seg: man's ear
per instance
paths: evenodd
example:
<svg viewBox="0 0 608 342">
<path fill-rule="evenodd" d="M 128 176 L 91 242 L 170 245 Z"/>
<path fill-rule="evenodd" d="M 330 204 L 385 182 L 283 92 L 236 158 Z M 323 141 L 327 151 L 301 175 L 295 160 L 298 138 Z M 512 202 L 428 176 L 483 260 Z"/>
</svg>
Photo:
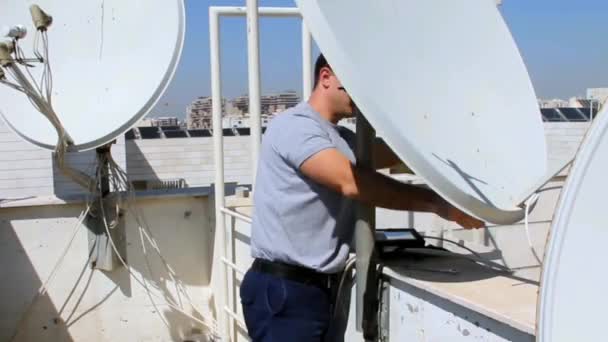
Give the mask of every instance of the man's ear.
<svg viewBox="0 0 608 342">
<path fill-rule="evenodd" d="M 322 67 L 320 71 L 319 78 L 319 83 L 320 83 L 322 87 L 326 89 L 330 87 L 330 77 L 332 76 L 332 72 L 330 68 L 326 67 Z"/>
</svg>

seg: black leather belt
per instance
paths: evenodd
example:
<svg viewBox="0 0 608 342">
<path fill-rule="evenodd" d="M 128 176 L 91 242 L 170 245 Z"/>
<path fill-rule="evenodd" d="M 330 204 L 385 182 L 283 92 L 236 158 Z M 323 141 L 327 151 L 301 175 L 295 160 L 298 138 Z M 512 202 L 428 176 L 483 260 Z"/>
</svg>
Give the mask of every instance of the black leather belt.
<svg viewBox="0 0 608 342">
<path fill-rule="evenodd" d="M 278 262 L 274 262 L 258 258 L 254 260 L 251 270 L 272 275 L 281 278 L 304 284 L 318 287 L 324 290 L 329 290 L 336 278 L 335 275 L 321 273 L 311 269 L 304 267 L 287 264 Z"/>
</svg>

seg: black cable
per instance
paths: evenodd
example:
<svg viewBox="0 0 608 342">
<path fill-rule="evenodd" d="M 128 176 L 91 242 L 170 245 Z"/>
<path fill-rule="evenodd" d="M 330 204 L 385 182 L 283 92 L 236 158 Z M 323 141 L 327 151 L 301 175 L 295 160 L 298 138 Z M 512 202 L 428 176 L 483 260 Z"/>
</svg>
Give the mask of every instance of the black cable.
<svg viewBox="0 0 608 342">
<path fill-rule="evenodd" d="M 422 235 L 423 238 L 428 239 L 448 242 L 457 246 L 471 253 L 481 262 L 489 266 L 498 268 L 504 271 L 510 273 L 514 273 L 511 269 L 505 266 L 497 264 L 488 260 L 483 257 L 478 253 L 462 244 L 455 241 L 443 238 Z"/>
</svg>

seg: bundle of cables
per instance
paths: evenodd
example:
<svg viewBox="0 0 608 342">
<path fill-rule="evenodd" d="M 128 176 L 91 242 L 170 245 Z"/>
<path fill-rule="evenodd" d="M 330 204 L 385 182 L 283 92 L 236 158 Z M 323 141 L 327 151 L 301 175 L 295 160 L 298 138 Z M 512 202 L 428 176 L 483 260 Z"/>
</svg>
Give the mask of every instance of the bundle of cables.
<svg viewBox="0 0 608 342">
<path fill-rule="evenodd" d="M 66 131 L 53 107 L 52 99 L 53 89 L 53 78 L 49 50 L 49 40 L 47 32 L 52 22 L 52 18 L 36 5 L 32 5 L 30 10 L 36 30 L 34 41 L 34 54 L 36 58 L 27 58 L 20 45 L 19 41 L 25 37 L 27 31 L 24 27 L 18 26 L 8 32 L 11 41 L 0 43 L 0 83 L 25 95 L 36 110 L 46 117 L 56 130 L 58 139 L 54 153 L 54 157 L 58 166 L 64 173 L 78 184 L 88 189 L 91 183 L 90 178 L 83 173 L 68 167 L 65 161 L 65 156 L 70 146 L 75 143 Z M 43 70 L 39 81 L 34 77 L 30 69 L 34 67 L 34 63 L 42 64 Z"/>
<path fill-rule="evenodd" d="M 123 206 L 127 209 L 136 222 L 147 270 L 151 279 L 156 279 L 149 259 L 147 245 L 154 251 L 160 260 L 171 280 L 175 284 L 178 295 L 182 293 L 191 308 L 195 310 L 198 316 L 205 317 L 202 311 L 197 308 L 182 281 L 164 257 L 143 214 L 137 205 L 134 187 L 127 174 L 116 162 L 108 151 L 100 156 L 97 162 L 99 166 L 96 174 L 97 184 L 101 184 L 101 178 L 108 176 L 113 192 L 118 196 L 114 208 L 108 208 L 119 212 Z M 107 222 L 108 215 L 102 196 L 96 196 L 101 210 L 101 214 L 109 241 L 118 259 L 129 272 L 134 280 L 144 287 L 153 305 L 157 306 L 153 297 L 163 300 L 170 307 L 208 328 L 214 340 L 220 340 L 217 328 L 217 322 L 212 318 L 202 320 L 184 311 L 183 307 L 174 301 L 166 298 L 164 299 L 149 290 L 149 285 L 145 278 L 136 275 L 128 264 L 122 257 L 113 239 L 110 231 L 118 225 L 117 221 Z M 108 166 L 108 174 L 104 174 L 104 165 Z M 168 328 L 168 323 L 161 317 Z"/>
<path fill-rule="evenodd" d="M 27 315 L 39 298 L 46 294 L 51 283 L 55 278 L 85 220 L 92 212 L 93 208 L 100 208 L 98 215 L 103 222 L 108 239 L 117 258 L 128 271 L 132 278 L 144 288 L 153 306 L 157 308 L 156 299 L 194 321 L 208 328 L 207 340 L 220 340 L 216 321 L 202 310 L 197 309 L 185 286 L 163 255 L 144 217 L 136 204 L 134 189 L 126 173 L 113 159 L 108 148 L 106 153 L 98 154 L 95 176 L 91 177 L 92 172 L 85 173 L 68 167 L 65 158 L 70 146 L 75 143 L 66 131 L 53 107 L 53 74 L 49 57 L 49 40 L 47 31 L 52 23 L 52 17 L 34 4 L 30 10 L 36 30 L 34 45 L 34 58 L 27 58 L 19 43 L 27 33 L 25 27 L 19 26 L 8 31 L 11 41 L 0 43 L 0 83 L 26 96 L 34 108 L 48 119 L 57 132 L 58 139 L 53 155 L 60 170 L 78 184 L 87 190 L 86 207 L 79 216 L 69 241 L 52 269 L 50 274 L 38 291 L 18 325 L 14 337 L 19 333 Z M 178 298 L 177 302 L 168 294 L 162 296 L 156 293 L 164 290 L 159 286 L 151 291 L 152 284 L 144 277 L 136 274 L 120 254 L 110 232 L 118 226 L 119 220 L 108 220 L 109 214 L 106 209 L 120 212 L 124 205 L 136 222 L 142 249 L 150 279 L 155 279 L 148 255 L 148 247 L 156 253 L 170 278 L 175 285 Z M 101 193 L 102 178 L 109 180 L 114 195 L 118 197 L 114 208 L 106 208 L 106 194 Z M 40 79 L 36 80 L 30 69 L 41 63 L 43 69 Z M 155 310 L 165 325 L 170 326 L 159 309 Z M 187 312 L 182 299 L 182 295 L 194 314 Z M 92 252 L 88 254 L 90 262 Z"/>
</svg>

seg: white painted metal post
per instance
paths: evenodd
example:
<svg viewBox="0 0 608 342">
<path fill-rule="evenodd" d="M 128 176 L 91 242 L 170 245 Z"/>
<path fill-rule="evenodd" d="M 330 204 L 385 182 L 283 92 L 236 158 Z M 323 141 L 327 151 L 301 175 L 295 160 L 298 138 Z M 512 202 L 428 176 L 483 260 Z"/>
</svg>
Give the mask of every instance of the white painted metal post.
<svg viewBox="0 0 608 342">
<path fill-rule="evenodd" d="M 312 62 L 312 37 L 304 21 L 302 19 L 302 56 L 303 88 L 303 100 L 306 101 L 308 100 L 311 94 L 313 85 L 312 82 L 313 77 Z"/>
<path fill-rule="evenodd" d="M 258 7 L 258 16 L 271 17 L 283 18 L 288 17 L 300 17 L 300 13 L 298 8 L 292 7 Z M 237 17 L 247 16 L 247 7 L 231 6 L 212 6 L 213 10 L 220 16 Z"/>
<path fill-rule="evenodd" d="M 255 187 L 255 180 L 257 169 L 257 164 L 260 152 L 261 142 L 261 108 L 260 85 L 260 71 L 259 48 L 259 25 L 258 0 L 247 0 L 247 27 L 248 49 L 248 74 L 249 96 L 250 129 L 252 142 L 252 187 Z"/>
<path fill-rule="evenodd" d="M 215 265 L 220 268 L 218 285 L 216 289 L 217 293 L 217 301 L 216 306 L 218 310 L 219 332 L 224 336 L 230 336 L 229 323 L 228 325 L 229 315 L 222 309 L 226 306 L 227 298 L 227 268 L 221 260 L 226 257 L 226 249 L 225 220 L 222 211 L 225 205 L 223 141 L 221 89 L 221 77 L 220 60 L 219 37 L 219 13 L 210 8 L 209 13 L 210 45 L 211 79 L 212 107 L 213 140 L 214 152 L 215 176 L 214 189 L 215 193 L 215 230 L 219 238 L 219 250 L 215 254 L 217 255 Z"/>
<path fill-rule="evenodd" d="M 258 15 L 273 17 L 296 17 L 300 15 L 297 8 L 270 7 L 257 8 L 257 1 L 248 1 L 248 7 L 210 7 L 209 12 L 211 76 L 213 138 L 215 170 L 215 228 L 219 238 L 218 246 L 219 250 L 215 253 L 216 257 L 215 267 L 219 267 L 219 279 L 216 287 L 219 331 L 223 338 L 232 338 L 230 321 L 234 319 L 236 323 L 242 324 L 232 307 L 234 303 L 229 303 L 229 291 L 233 291 L 233 284 L 228 285 L 228 267 L 235 268 L 234 264 L 230 262 L 227 253 L 226 229 L 224 212 L 234 215 L 225 208 L 225 189 L 222 118 L 221 83 L 219 20 L 220 16 L 247 16 L 248 28 L 249 74 L 249 90 L 251 123 L 253 176 L 252 183 L 254 182 L 261 141 L 261 117 L 259 45 Z"/>
<path fill-rule="evenodd" d="M 223 263 L 226 270 L 226 288 L 227 292 L 226 301 L 226 305 L 230 310 L 230 312 L 238 313 L 237 302 L 238 290 L 235 284 L 236 280 L 235 275 L 235 269 L 224 263 Z M 235 246 L 234 233 L 236 222 L 236 217 L 230 217 L 224 216 L 228 218 L 227 222 L 228 226 L 225 231 L 226 235 L 226 248 L 225 255 L 230 260 L 235 260 Z M 237 322 L 232 318 L 228 328 L 230 332 L 230 341 L 236 341 L 237 337 Z"/>
</svg>

